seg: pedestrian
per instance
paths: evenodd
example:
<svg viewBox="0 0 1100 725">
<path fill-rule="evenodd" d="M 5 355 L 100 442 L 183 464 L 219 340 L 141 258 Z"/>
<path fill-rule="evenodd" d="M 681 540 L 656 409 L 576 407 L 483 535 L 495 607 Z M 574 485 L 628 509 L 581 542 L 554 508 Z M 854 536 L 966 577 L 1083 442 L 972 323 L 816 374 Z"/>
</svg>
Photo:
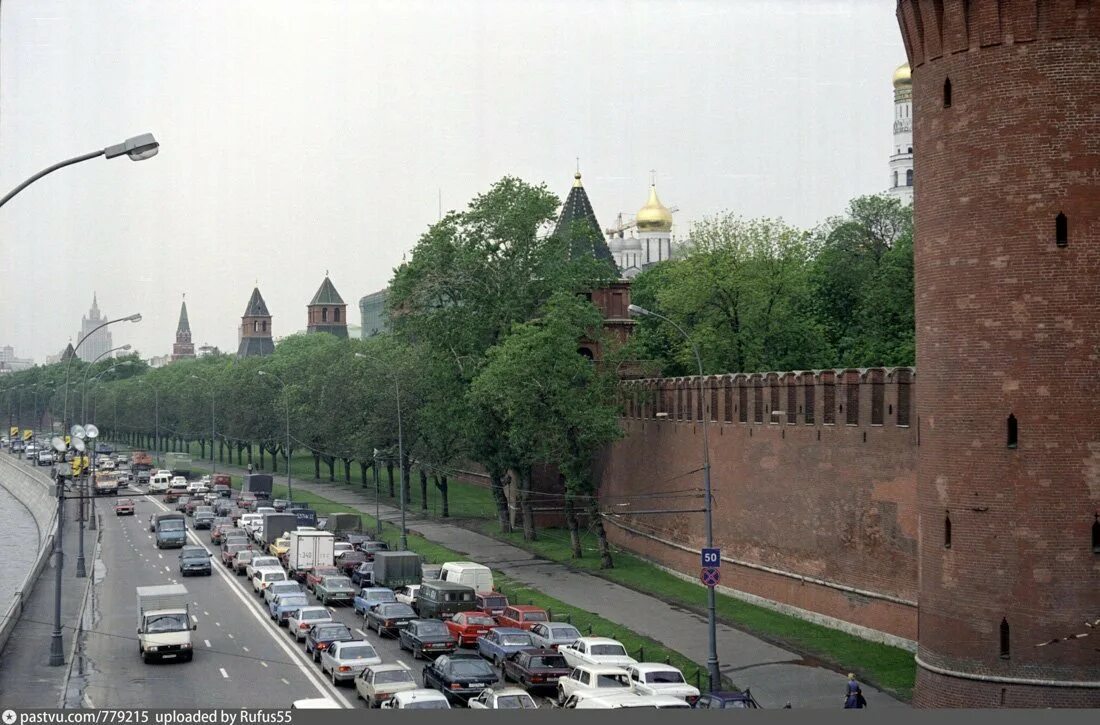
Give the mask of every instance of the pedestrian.
<svg viewBox="0 0 1100 725">
<path fill-rule="evenodd" d="M 247 472 L 248 474 L 252 474 L 253 470 L 253 466 L 251 462 L 250 461 L 247 465 Z"/>
<path fill-rule="evenodd" d="M 853 673 L 849 673 L 848 678 L 844 709 L 861 709 L 867 706 L 865 700 L 858 682 L 857 682 Z"/>
</svg>

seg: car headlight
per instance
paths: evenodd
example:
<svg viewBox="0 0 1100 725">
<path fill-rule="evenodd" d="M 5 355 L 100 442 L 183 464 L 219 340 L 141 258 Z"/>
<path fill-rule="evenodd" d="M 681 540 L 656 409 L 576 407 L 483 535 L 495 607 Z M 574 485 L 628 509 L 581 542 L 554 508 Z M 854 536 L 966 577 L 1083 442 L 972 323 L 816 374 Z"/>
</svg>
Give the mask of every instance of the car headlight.
<svg viewBox="0 0 1100 725">
<path fill-rule="evenodd" d="M 181 649 L 190 649 L 193 645 L 189 642 L 181 644 Z"/>
<path fill-rule="evenodd" d="M 146 651 L 151 652 L 155 652 L 159 649 L 158 648 L 157 646 L 150 646 L 146 648 Z"/>
</svg>

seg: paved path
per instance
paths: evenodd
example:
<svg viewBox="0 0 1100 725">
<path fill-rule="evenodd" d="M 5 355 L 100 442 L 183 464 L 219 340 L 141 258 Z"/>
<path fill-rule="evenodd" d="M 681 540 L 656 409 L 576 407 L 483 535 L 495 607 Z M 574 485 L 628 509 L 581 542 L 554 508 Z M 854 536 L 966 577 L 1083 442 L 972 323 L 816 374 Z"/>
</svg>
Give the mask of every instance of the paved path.
<svg viewBox="0 0 1100 725">
<path fill-rule="evenodd" d="M 433 542 L 456 551 L 569 604 L 594 613 L 662 643 L 701 665 L 707 661 L 707 634 L 705 617 L 600 578 L 535 556 L 529 552 L 459 526 L 419 517 L 407 512 L 407 529 Z M 789 701 L 794 708 L 841 708 L 847 675 L 804 661 L 801 655 L 783 649 L 741 631 L 720 623 L 717 628 L 718 650 L 722 673 L 742 688 L 750 688 L 763 708 L 779 708 Z M 294 486 L 374 516 L 375 502 L 356 484 L 337 484 L 292 478 Z M 907 707 L 904 703 L 870 686 L 863 687 L 869 707 Z M 383 520 L 392 523 L 400 520 L 399 509 L 384 505 L 380 507 Z M 240 474 L 244 469 L 219 463 L 219 470 Z"/>
</svg>

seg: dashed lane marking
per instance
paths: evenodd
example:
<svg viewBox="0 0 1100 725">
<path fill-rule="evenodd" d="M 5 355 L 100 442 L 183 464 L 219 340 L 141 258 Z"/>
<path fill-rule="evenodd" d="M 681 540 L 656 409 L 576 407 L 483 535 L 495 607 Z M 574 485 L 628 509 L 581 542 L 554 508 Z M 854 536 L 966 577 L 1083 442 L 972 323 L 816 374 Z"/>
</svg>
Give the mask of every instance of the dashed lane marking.
<svg viewBox="0 0 1100 725">
<path fill-rule="evenodd" d="M 228 679 L 229 677 L 228 673 L 227 672 L 224 668 L 219 668 L 220 674 L 221 674 L 223 678 Z"/>
<path fill-rule="evenodd" d="M 266 662 L 261 661 L 260 663 L 263 667 L 267 668 L 268 666 Z"/>
<path fill-rule="evenodd" d="M 230 639 L 234 639 L 234 638 L 233 634 L 229 633 L 227 633 L 227 635 Z"/>
<path fill-rule="evenodd" d="M 359 634 L 365 638 L 367 638 L 366 634 L 363 630 L 356 628 L 354 631 Z"/>
<path fill-rule="evenodd" d="M 242 650 L 245 652 L 249 652 L 249 648 L 247 647 L 242 646 Z"/>
<path fill-rule="evenodd" d="M 193 622 L 197 623 L 198 622 L 197 617 L 198 616 L 192 615 L 191 615 Z"/>
<path fill-rule="evenodd" d="M 289 681 L 284 678 L 280 678 L 283 683 L 287 685 L 291 684 L 289 682 Z"/>
<path fill-rule="evenodd" d="M 211 648 L 212 645 L 211 644 L 209 640 L 204 640 L 204 643 L 207 648 Z"/>
</svg>

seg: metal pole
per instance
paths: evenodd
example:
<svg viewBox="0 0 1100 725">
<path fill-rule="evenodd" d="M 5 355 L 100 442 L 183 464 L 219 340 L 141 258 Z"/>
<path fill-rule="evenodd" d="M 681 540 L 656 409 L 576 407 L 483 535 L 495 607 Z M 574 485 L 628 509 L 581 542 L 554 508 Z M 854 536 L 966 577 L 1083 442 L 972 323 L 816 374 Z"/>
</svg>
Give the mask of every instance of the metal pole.
<svg viewBox="0 0 1100 725">
<path fill-rule="evenodd" d="M 76 565 L 76 578 L 84 578 L 87 576 L 86 571 L 86 567 L 84 545 L 84 531 L 85 527 L 84 520 L 84 507 L 86 482 L 87 478 L 84 476 L 82 481 L 77 485 L 80 493 L 80 505 L 81 515 L 79 521 L 79 538 L 78 555 Z"/>
<path fill-rule="evenodd" d="M 377 458 L 377 450 L 375 450 L 375 454 L 373 462 L 373 469 L 376 492 L 376 532 L 380 540 L 382 533 L 382 522 L 380 514 L 380 475 L 379 464 Z"/>
<path fill-rule="evenodd" d="M 211 384 L 211 451 L 212 473 L 216 473 L 215 437 L 215 394 L 213 384 Z"/>
<path fill-rule="evenodd" d="M 98 150 L 57 163 L 37 173 L 22 183 L 6 195 L 0 201 L 1 207 L 22 190 L 34 182 L 52 172 L 70 165 L 102 156 L 105 154 L 105 150 Z"/>
<path fill-rule="evenodd" d="M 93 531 L 97 531 L 96 502 L 94 482 L 97 475 L 95 468 L 96 453 L 95 446 L 95 442 L 93 439 L 92 444 L 92 454 L 91 458 L 92 466 L 92 488 L 89 496 L 90 504 L 90 512 L 89 516 L 90 520 L 89 526 L 89 530 Z"/>
<path fill-rule="evenodd" d="M 287 460 L 286 466 L 287 470 L 287 486 L 288 492 L 287 496 L 289 502 L 293 502 L 291 476 L 291 461 L 290 438 L 290 419 L 289 396 L 287 391 L 285 382 L 283 382 L 284 392 L 284 397 L 286 405 L 286 442 L 285 446 L 286 450 Z"/>
<path fill-rule="evenodd" d="M 63 478 L 57 477 L 57 530 L 54 542 L 55 587 L 54 608 L 54 625 L 51 637 L 49 666 L 64 666 L 63 641 L 61 626 L 61 599 L 63 559 L 62 538 L 64 523 L 63 513 L 64 493 L 64 487 Z"/>
<path fill-rule="evenodd" d="M 161 467 L 161 453 L 160 449 L 161 445 L 159 435 L 159 389 L 154 385 L 155 403 L 155 443 L 157 458 L 157 466 L 159 470 Z"/>
<path fill-rule="evenodd" d="M 394 379 L 395 384 L 397 413 L 399 432 L 399 465 L 401 476 L 401 550 L 408 551 L 406 521 L 406 467 L 403 452 L 403 431 L 401 410 L 399 380 L 395 374 Z"/>
</svg>

